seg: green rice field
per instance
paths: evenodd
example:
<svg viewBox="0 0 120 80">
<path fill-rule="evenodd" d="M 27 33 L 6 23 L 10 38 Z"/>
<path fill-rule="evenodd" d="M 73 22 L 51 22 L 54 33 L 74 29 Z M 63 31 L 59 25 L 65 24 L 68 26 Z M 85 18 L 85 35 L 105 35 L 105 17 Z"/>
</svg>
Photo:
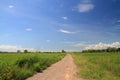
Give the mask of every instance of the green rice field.
<svg viewBox="0 0 120 80">
<path fill-rule="evenodd" d="M 41 72 L 52 64 L 62 59 L 65 55 L 65 54 L 49 53 L 44 54 L 40 53 L 42 54 L 38 53 L 9 53 L 5 54 L 4 53 L 0 54 L 0 80 L 23 80 L 30 76 L 31 76 L 36 73 L 39 72 Z"/>
<path fill-rule="evenodd" d="M 117 54 L 113 53 L 109 54 L 110 53 L 105 54 L 107 53 L 75 53 L 77 54 L 72 54 L 75 62 L 78 67 L 79 70 L 77 74 L 78 74 L 78 77 L 80 77 L 90 80 L 120 80 L 120 55 L 118 52 Z"/>
</svg>

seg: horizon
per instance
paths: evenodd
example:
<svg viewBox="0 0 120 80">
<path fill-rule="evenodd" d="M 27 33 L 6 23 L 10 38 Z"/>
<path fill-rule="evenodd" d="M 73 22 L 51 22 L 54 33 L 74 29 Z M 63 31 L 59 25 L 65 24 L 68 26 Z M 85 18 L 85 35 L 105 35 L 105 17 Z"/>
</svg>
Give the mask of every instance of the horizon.
<svg viewBox="0 0 120 80">
<path fill-rule="evenodd" d="M 68 0 L 37 0 L 31 1 L 33 0 L 1 0 L 0 3 L 0 51 L 4 51 L 13 52 L 19 50 L 23 50 L 27 49 L 29 51 L 39 51 L 44 52 L 55 51 L 59 51 L 63 50 L 68 51 L 81 51 L 85 49 L 101 49 L 109 47 L 116 47 L 116 48 L 120 47 L 120 36 L 119 38 L 120 32 L 120 0 L 69 0 L 69 3 Z"/>
</svg>

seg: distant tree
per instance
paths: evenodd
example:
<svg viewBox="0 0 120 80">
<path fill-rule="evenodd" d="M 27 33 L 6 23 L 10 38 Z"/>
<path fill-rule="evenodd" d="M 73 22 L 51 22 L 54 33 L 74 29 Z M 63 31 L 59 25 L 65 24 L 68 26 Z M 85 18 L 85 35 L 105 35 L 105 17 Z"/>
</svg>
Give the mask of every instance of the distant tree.
<svg viewBox="0 0 120 80">
<path fill-rule="evenodd" d="M 117 51 L 120 52 L 120 48 L 118 48 Z"/>
<path fill-rule="evenodd" d="M 62 50 L 62 53 L 66 53 L 66 51 L 64 50 Z"/>
<path fill-rule="evenodd" d="M 28 49 L 27 51 L 25 48 L 24 53 L 28 53 Z"/>
<path fill-rule="evenodd" d="M 120 48 L 110 47 L 106 48 L 108 49 L 104 49 L 92 50 L 93 49 L 86 50 L 81 51 L 84 53 L 90 52 L 88 53 L 100 52 L 120 52 Z"/>
<path fill-rule="evenodd" d="M 112 47 L 108 47 L 107 50 L 107 52 L 116 52 L 118 50 L 116 48 Z"/>
<path fill-rule="evenodd" d="M 20 53 L 22 51 L 18 50 L 17 49 L 17 53 Z"/>
</svg>

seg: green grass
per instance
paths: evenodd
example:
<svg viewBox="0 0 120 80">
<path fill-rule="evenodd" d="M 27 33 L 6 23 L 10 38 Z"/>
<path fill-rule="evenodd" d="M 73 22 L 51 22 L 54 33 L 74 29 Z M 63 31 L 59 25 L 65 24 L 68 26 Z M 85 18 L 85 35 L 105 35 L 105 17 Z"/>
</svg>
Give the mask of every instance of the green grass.
<svg viewBox="0 0 120 80">
<path fill-rule="evenodd" d="M 52 54 L 46 53 L 48 54 L 41 54 L 43 53 L 39 54 L 34 53 L 32 54 L 33 53 L 29 54 L 31 53 L 27 54 L 6 54 L 2 53 L 4 54 L 0 54 L 0 80 L 24 80 L 28 77 L 38 72 L 41 72 L 52 64 L 58 61 L 64 57 L 66 55 L 64 54 L 54 54 L 50 53 Z"/>
<path fill-rule="evenodd" d="M 120 80 L 120 54 L 116 54 L 112 53 L 114 54 L 97 53 L 91 53 L 93 54 L 85 53 L 80 53 L 82 54 L 78 53 L 74 54 L 76 53 L 72 54 L 75 62 L 78 67 L 79 71 L 78 72 L 78 76 L 84 78 L 92 80 Z"/>
</svg>

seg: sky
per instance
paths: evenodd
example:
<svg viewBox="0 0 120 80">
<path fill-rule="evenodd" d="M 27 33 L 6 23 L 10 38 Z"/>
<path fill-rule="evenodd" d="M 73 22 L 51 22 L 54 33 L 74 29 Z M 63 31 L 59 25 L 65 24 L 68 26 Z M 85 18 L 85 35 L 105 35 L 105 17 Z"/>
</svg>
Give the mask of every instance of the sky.
<svg viewBox="0 0 120 80">
<path fill-rule="evenodd" d="M 120 0 L 0 0 L 0 51 L 14 51 L 27 49 L 31 51 L 60 51 L 64 49 L 64 50 L 69 51 L 80 51 L 86 49 L 98 49 L 110 47 L 120 47 Z"/>
</svg>

